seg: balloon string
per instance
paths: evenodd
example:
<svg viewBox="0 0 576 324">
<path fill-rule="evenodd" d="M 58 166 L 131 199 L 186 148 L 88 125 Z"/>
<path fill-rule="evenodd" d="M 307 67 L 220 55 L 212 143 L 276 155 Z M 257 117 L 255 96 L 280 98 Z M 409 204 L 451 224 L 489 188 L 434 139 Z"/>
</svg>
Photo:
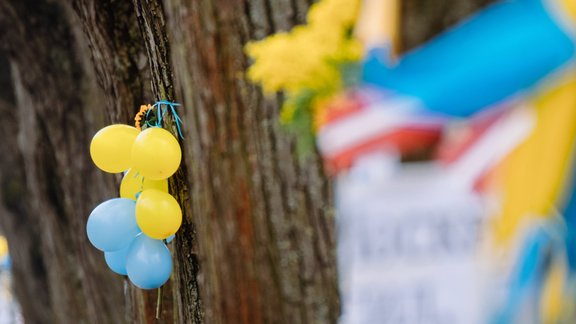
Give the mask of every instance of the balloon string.
<svg viewBox="0 0 576 324">
<path fill-rule="evenodd" d="M 139 195 L 141 194 L 143 190 L 143 186 L 145 178 L 142 175 L 142 180 L 140 186 L 140 190 L 135 194 L 135 198 L 138 199 Z M 133 176 L 134 180 L 135 179 L 140 175 L 138 171 L 137 170 Z"/>
<path fill-rule="evenodd" d="M 170 112 L 174 119 L 180 139 L 183 139 L 182 128 L 182 121 L 176 111 L 176 107 L 181 105 L 180 104 L 172 102 L 165 100 L 160 100 L 155 103 L 146 113 L 146 125 L 150 127 L 162 127 L 162 121 L 169 108 Z M 157 116 L 155 125 L 150 124 L 148 120 L 148 113 L 155 108 L 156 108 L 156 116 Z"/>
<path fill-rule="evenodd" d="M 154 125 L 151 125 L 149 121 L 149 115 L 150 111 L 152 111 L 154 107 L 153 105 L 151 108 L 146 111 L 145 120 L 146 126 L 149 127 L 154 127 Z"/>
<path fill-rule="evenodd" d="M 157 320 L 160 319 L 161 307 L 162 287 L 159 287 L 157 293 L 156 313 L 156 318 Z"/>
</svg>

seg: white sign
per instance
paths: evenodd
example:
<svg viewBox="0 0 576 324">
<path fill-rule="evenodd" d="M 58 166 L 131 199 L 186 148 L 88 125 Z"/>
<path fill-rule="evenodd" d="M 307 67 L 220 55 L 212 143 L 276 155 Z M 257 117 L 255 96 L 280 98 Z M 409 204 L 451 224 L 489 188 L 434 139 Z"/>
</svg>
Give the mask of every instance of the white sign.
<svg viewBox="0 0 576 324">
<path fill-rule="evenodd" d="M 392 152 L 360 156 L 349 173 L 341 175 L 337 182 L 338 238 L 338 263 L 343 310 L 341 324 L 478 324 L 488 322 L 491 303 L 485 295 L 489 290 L 479 255 L 479 250 L 483 244 L 485 229 L 486 204 L 471 189 L 480 175 L 498 162 L 530 133 L 535 121 L 533 111 L 519 108 L 506 113 L 497 120 L 447 168 L 431 164 L 403 166 Z"/>
<path fill-rule="evenodd" d="M 477 254 L 482 237 L 485 214 L 479 197 L 461 187 L 455 187 L 443 180 L 442 172 L 432 166 L 414 170 L 403 170 L 385 181 L 374 180 L 372 186 L 363 179 L 361 186 L 348 181 L 339 192 L 339 265 L 344 313 L 340 323 L 369 324 L 469 324 L 484 323 L 482 296 L 483 282 Z"/>
</svg>

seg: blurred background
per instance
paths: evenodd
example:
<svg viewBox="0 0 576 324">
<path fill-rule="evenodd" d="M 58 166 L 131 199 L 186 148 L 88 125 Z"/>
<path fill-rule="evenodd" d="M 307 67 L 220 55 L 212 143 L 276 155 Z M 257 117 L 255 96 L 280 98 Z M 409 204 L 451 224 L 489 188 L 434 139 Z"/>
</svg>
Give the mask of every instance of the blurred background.
<svg viewBox="0 0 576 324">
<path fill-rule="evenodd" d="M 326 176 L 326 166 L 316 149 L 302 158 L 298 151 L 297 138 L 277 122 L 286 95 L 280 92 L 266 95 L 244 73 L 255 60 L 245 54 L 245 44 L 304 23 L 313 0 L 242 1 L 216 0 L 0 0 L 0 233 L 6 237 L 11 261 L 0 267 L 0 323 L 322 323 L 337 322 L 341 308 L 338 283 L 336 218 L 334 180 Z M 171 248 L 174 261 L 174 276 L 161 292 L 139 290 L 108 270 L 101 253 L 89 245 L 85 232 L 87 216 L 100 201 L 118 196 L 119 175 L 102 174 L 90 161 L 88 145 L 95 131 L 109 124 L 120 123 L 132 125 L 139 106 L 164 99 L 181 103 L 184 131 L 182 168 L 170 181 L 170 190 L 184 209 L 184 222 Z M 486 0 L 404 0 L 400 2 L 396 51 L 401 54 L 414 49 L 493 2 Z M 405 161 L 431 161 L 438 145 L 434 142 L 401 158 Z M 552 124 L 572 117 L 567 113 L 548 120 Z M 156 319 L 157 299 L 161 299 L 160 318 Z M 363 179 L 360 172 L 350 179 Z M 570 158 L 559 158 L 568 166 Z M 507 226 L 500 226 L 504 237 Z M 530 186 L 523 178 L 518 183 Z"/>
</svg>

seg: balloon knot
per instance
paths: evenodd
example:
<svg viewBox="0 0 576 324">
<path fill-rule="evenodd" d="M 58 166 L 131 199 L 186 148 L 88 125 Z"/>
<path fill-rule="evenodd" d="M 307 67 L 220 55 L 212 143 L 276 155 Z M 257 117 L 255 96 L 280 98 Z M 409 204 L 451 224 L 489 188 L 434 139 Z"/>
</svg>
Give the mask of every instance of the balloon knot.
<svg viewBox="0 0 576 324">
<path fill-rule="evenodd" d="M 142 130 L 142 126 L 151 127 L 162 127 L 162 121 L 167 113 L 172 115 L 176 130 L 180 139 L 183 139 L 182 130 L 182 120 L 178 115 L 175 108 L 181 104 L 165 100 L 161 100 L 151 105 L 141 105 L 140 110 L 136 115 L 134 119 L 135 121 L 135 126 L 138 130 Z M 150 112 L 154 112 L 151 115 Z"/>
</svg>

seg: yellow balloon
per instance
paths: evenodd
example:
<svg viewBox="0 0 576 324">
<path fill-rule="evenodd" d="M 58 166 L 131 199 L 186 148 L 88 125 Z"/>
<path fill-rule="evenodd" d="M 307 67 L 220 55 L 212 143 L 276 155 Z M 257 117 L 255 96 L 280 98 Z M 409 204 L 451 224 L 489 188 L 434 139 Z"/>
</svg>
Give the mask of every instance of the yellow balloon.
<svg viewBox="0 0 576 324">
<path fill-rule="evenodd" d="M 155 189 L 159 190 L 163 192 L 168 192 L 168 183 L 166 179 L 160 180 L 153 180 L 145 178 L 139 173 L 130 169 L 129 169 L 123 178 L 120 187 L 120 197 L 129 199 L 136 200 L 136 194 L 144 190 L 149 189 Z"/>
<path fill-rule="evenodd" d="M 147 189 L 141 193 L 136 202 L 136 219 L 139 226 L 143 233 L 152 238 L 157 239 L 164 239 L 176 233 L 180 226 L 182 221 L 182 213 L 179 205 L 175 198 L 169 194 L 155 189 Z"/>
<path fill-rule="evenodd" d="M 157 180 L 166 179 L 175 173 L 180 164 L 182 155 L 179 143 L 175 137 L 166 130 L 158 127 L 151 127 L 141 132 L 136 138 L 132 147 L 131 156 L 131 162 L 132 168 L 136 170 L 143 175 L 146 179 Z"/>
<path fill-rule="evenodd" d="M 97 167 L 106 172 L 113 173 L 118 173 L 127 170 L 130 166 L 131 149 L 134 141 L 140 132 L 134 127 L 121 124 L 114 124 L 106 127 L 97 132 L 92 139 L 90 146 L 90 154 Z"/>
</svg>

